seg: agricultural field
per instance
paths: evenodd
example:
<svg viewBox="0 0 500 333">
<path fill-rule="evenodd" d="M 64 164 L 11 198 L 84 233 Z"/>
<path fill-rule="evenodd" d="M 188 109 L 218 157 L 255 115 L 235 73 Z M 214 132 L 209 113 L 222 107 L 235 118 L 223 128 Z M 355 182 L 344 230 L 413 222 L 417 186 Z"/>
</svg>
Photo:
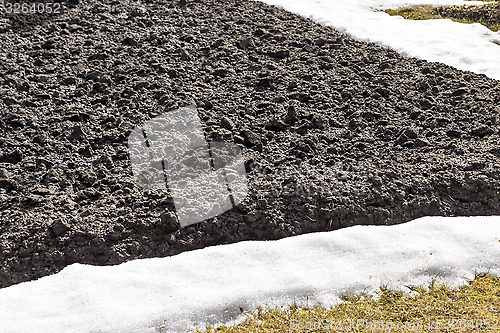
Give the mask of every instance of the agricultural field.
<svg viewBox="0 0 500 333">
<path fill-rule="evenodd" d="M 267 304 L 292 305 L 294 295 L 301 299 L 331 291 L 329 300 L 335 305 L 344 291 L 355 306 L 362 289 L 391 283 L 393 290 L 402 288 L 404 273 L 424 287 L 438 275 L 448 276 L 453 289 L 439 289 L 440 294 L 463 299 L 458 289 L 461 274 L 473 279 L 477 268 L 497 296 L 500 227 L 496 224 L 500 210 L 500 86 L 499 3 L 455 0 L 413 1 L 380 0 L 360 1 L 246 0 L 40 1 L 44 6 L 20 6 L 18 14 L 5 2 L 0 9 L 0 289 L 0 298 L 8 306 L 0 312 L 0 325 L 18 333 L 43 327 L 48 332 L 144 332 L 185 330 L 243 321 L 251 311 Z M 230 205 L 200 222 L 183 224 L 180 218 L 178 190 L 167 171 L 176 158 L 162 156 L 159 162 L 165 188 L 140 186 L 130 136 L 138 130 L 145 140 L 144 151 L 152 149 L 151 143 L 174 135 L 145 127 L 188 107 L 196 111 L 201 131 L 202 144 L 229 143 L 238 149 L 245 192 L 242 197 L 225 196 Z M 246 272 L 236 259 L 249 254 L 248 267 L 264 265 L 261 271 L 273 271 L 273 259 L 291 261 L 290 254 L 309 253 L 318 260 L 353 252 L 363 263 L 370 249 L 383 248 L 384 242 L 371 242 L 369 234 L 399 239 L 414 229 L 396 229 L 435 215 L 456 220 L 461 227 L 441 226 L 438 219 L 421 229 L 424 236 L 393 245 L 413 272 L 399 271 L 397 260 L 386 263 L 401 275 L 383 275 L 374 268 L 374 280 L 358 286 L 355 277 L 366 276 L 347 263 L 352 278 L 337 274 L 339 262 L 315 271 L 318 286 L 301 289 L 308 274 L 286 275 L 286 264 L 278 275 L 291 277 L 284 296 L 274 303 L 269 300 L 280 283 L 272 282 L 262 298 L 248 292 L 266 284 L 249 283 L 247 293 L 238 277 Z M 179 290 L 211 277 L 202 290 L 218 290 L 195 305 L 176 294 L 161 293 L 169 284 L 155 284 L 172 269 L 180 274 L 169 278 Z M 151 304 L 135 318 L 124 307 L 121 316 L 106 311 L 106 304 L 127 304 L 126 289 L 138 304 Z M 432 250 L 434 244 L 421 245 L 436 232 L 449 247 L 438 247 L 431 270 L 422 269 L 429 258 L 403 254 Z M 269 314 L 255 316 L 238 331 L 256 331 L 260 322 L 271 321 L 270 331 L 281 331 L 271 325 L 276 315 L 270 307 Z M 466 319 L 498 318 L 498 297 Z M 205 254 L 213 267 L 223 263 L 240 274 L 224 280 L 203 263 Z M 40 300 L 54 296 L 45 313 L 27 313 L 33 320 L 24 318 L 23 309 L 40 309 Z M 460 241 L 470 243 L 470 256 L 457 263 L 452 253 L 460 251 Z M 345 252 L 320 238 L 331 237 L 331 244 L 341 242 L 344 230 L 349 236 Z M 337 291 L 329 274 L 346 282 L 345 290 Z M 163 308 L 168 297 L 174 297 L 183 307 Z M 107 281 L 126 287 L 108 295 Z M 208 213 L 213 208 L 191 201 L 188 205 Z M 374 311 L 371 304 L 351 310 L 362 314 Z M 69 304 L 68 313 L 54 314 L 58 304 Z M 92 314 L 106 313 L 105 323 L 93 319 Z M 133 290 L 143 282 L 157 287 Z M 140 303 L 154 291 L 158 299 Z M 289 240 L 301 246 L 279 248 Z M 316 252 L 315 243 L 325 244 L 323 253 Z M 361 240 L 373 247 L 357 246 Z M 210 168 L 215 169 L 212 149 Z M 227 296 L 220 284 L 233 293 Z M 49 323 L 47 316 L 60 316 Z M 306 255 L 298 266 L 308 263 Z M 184 317 L 190 324 L 179 324 Z"/>
</svg>

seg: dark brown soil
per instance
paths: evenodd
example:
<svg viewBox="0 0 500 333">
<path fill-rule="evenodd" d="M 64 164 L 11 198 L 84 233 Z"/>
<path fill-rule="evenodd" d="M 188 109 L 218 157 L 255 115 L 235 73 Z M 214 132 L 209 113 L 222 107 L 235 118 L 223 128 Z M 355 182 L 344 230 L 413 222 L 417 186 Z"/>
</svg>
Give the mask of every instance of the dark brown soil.
<svg viewBox="0 0 500 333">
<path fill-rule="evenodd" d="M 478 22 L 490 28 L 491 30 L 496 31 L 500 30 L 500 3 L 497 2 L 476 6 L 467 5 L 463 6 L 451 6 L 439 7 L 434 9 L 435 13 L 445 18 L 458 19 L 470 22 Z"/>
<path fill-rule="evenodd" d="M 204 1 L 178 1 L 152 0 L 141 2 L 89 0 L 76 5 L 60 15 L 37 21 L 11 20 L 5 16 L 0 24 L 0 245 L 0 288 L 50 274 L 74 262 L 107 265 L 137 258 L 171 255 L 197 248 L 252 239 L 274 239 L 310 232 L 336 229 L 358 224 L 396 224 L 426 215 L 491 215 L 500 213 L 499 82 L 481 75 L 457 70 L 442 64 L 402 57 L 392 50 L 354 40 L 343 34 L 277 8 L 248 0 Z M 194 103 L 197 107 L 208 139 L 234 142 L 242 147 L 248 172 L 250 193 L 242 205 L 211 220 L 174 231 L 161 222 L 160 215 L 175 208 L 166 192 L 143 189 L 134 183 L 127 148 L 127 136 L 134 127 L 171 109 Z"/>
</svg>

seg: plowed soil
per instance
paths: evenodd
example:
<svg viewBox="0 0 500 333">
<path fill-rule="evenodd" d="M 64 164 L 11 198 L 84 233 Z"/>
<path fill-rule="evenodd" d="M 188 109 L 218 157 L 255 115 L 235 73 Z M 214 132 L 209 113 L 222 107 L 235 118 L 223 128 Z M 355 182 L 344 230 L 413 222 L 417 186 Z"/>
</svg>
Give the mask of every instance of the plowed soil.
<svg viewBox="0 0 500 333">
<path fill-rule="evenodd" d="M 496 2 L 475 6 L 451 6 L 439 7 L 435 9 L 435 13 L 445 18 L 458 19 L 470 22 L 477 22 L 482 24 L 494 31 L 500 30 L 500 3 Z"/>
<path fill-rule="evenodd" d="M 2 15 L 0 27 L 0 288 L 53 273 L 74 262 L 102 265 L 116 264 L 132 259 L 172 255 L 197 248 L 246 240 L 269 240 L 311 232 L 336 229 L 359 224 L 396 224 L 426 215 L 491 215 L 500 213 L 499 82 L 482 75 L 460 71 L 442 64 L 402 57 L 392 50 L 355 40 L 343 34 L 277 8 L 249 0 L 201 1 L 89 1 L 65 6 L 62 14 L 30 19 Z M 242 148 L 249 179 L 249 195 L 238 207 L 208 221 L 179 229 L 166 217 L 175 207 L 166 191 L 142 189 L 133 180 L 126 139 L 133 128 L 147 120 L 181 106 L 196 104 L 208 140 L 234 142 Z"/>
</svg>

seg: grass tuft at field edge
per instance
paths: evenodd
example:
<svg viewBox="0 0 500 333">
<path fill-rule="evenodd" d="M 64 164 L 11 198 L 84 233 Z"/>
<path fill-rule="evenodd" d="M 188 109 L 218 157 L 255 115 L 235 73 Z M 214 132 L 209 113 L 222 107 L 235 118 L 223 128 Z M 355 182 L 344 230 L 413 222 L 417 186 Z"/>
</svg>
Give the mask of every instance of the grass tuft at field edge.
<svg viewBox="0 0 500 333">
<path fill-rule="evenodd" d="M 454 289 L 432 280 L 428 287 L 408 286 L 410 293 L 392 290 L 382 286 L 375 296 L 364 294 L 343 297 L 343 302 L 328 309 L 320 307 L 301 307 L 291 304 L 288 309 L 266 308 L 260 307 L 254 311 L 245 313 L 248 318 L 239 325 L 231 326 L 209 327 L 205 330 L 196 333 L 216 332 L 220 333 L 239 332 L 328 332 L 336 331 L 349 332 L 387 332 L 390 325 L 407 325 L 402 330 L 393 326 L 391 331 L 404 332 L 450 332 L 455 331 L 468 332 L 477 330 L 483 332 L 497 332 L 500 328 L 500 278 L 482 272 L 462 287 Z M 342 329 L 338 326 L 341 322 L 345 324 Z M 349 324 L 353 322 L 357 325 Z"/>
</svg>

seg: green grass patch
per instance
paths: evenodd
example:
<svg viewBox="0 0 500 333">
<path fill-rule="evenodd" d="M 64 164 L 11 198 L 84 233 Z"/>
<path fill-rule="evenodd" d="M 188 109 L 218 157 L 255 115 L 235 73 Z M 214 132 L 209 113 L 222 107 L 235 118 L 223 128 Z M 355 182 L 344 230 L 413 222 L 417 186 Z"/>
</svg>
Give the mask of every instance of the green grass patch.
<svg viewBox="0 0 500 333">
<path fill-rule="evenodd" d="M 427 287 L 408 286 L 412 293 L 404 293 L 382 287 L 375 297 L 365 294 L 344 297 L 343 302 L 328 309 L 321 307 L 302 307 L 290 305 L 288 309 L 262 308 L 246 313 L 247 319 L 239 325 L 210 328 L 196 333 L 217 332 L 221 333 L 232 332 L 418 332 L 473 332 L 498 332 L 500 328 L 500 278 L 485 274 L 479 274 L 466 285 L 459 288 L 450 288 L 433 280 Z"/>
</svg>

